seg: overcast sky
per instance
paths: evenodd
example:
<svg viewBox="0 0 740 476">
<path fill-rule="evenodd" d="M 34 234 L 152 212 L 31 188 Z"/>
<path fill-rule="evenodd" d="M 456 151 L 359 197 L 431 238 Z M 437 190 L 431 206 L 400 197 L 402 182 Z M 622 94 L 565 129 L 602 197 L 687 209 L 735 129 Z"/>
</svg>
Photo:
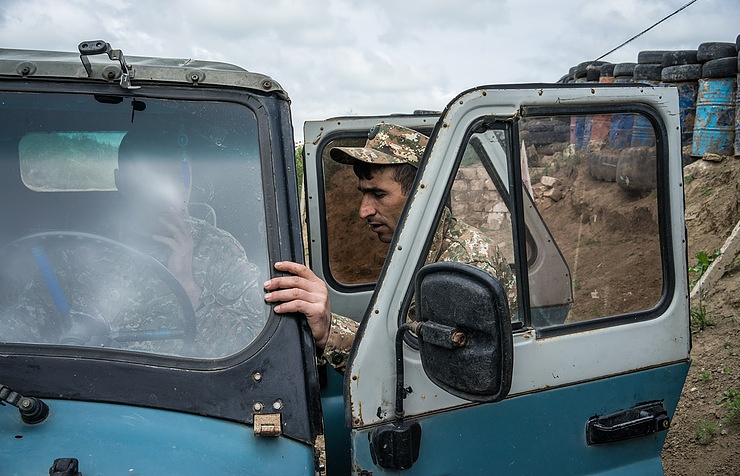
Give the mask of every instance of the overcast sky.
<svg viewBox="0 0 740 476">
<path fill-rule="evenodd" d="M 570 67 L 603 54 L 685 4 L 690 0 L 559 0 L 447 0 L 372 0 L 368 1 L 232 0 L 135 1 L 131 0 L 0 0 L 0 47 L 75 51 L 82 40 L 104 39 L 127 56 L 160 56 L 224 61 L 274 77 L 291 96 L 296 140 L 301 140 L 303 121 L 341 115 L 383 114 L 421 109 L 440 110 L 460 91 L 483 84 L 557 81 Z M 700 0 L 605 59 L 612 62 L 635 62 L 639 50 L 696 49 L 700 43 L 711 41 L 734 42 L 740 31 L 740 0 Z"/>
</svg>

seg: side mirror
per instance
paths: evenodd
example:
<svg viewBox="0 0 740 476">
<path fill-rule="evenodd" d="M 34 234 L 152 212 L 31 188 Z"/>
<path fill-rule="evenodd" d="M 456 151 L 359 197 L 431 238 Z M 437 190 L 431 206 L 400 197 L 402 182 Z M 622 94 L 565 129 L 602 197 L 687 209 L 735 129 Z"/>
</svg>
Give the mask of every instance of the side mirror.
<svg viewBox="0 0 740 476">
<path fill-rule="evenodd" d="M 452 262 L 440 262 L 426 265 L 419 271 L 416 282 L 417 318 L 420 322 L 418 329 L 422 366 L 430 380 L 451 394 L 470 401 L 483 402 L 494 402 L 505 398 L 510 389 L 513 369 L 513 341 L 508 302 L 503 285 L 489 274 L 471 265 Z"/>
<path fill-rule="evenodd" d="M 423 368 L 430 380 L 451 394 L 470 401 L 481 402 L 492 402 L 504 399 L 510 390 L 513 366 L 513 338 L 507 298 L 502 284 L 486 272 L 468 264 L 449 262 L 439 262 L 422 267 L 417 277 L 415 293 L 417 301 L 417 321 L 402 323 L 396 334 L 396 397 L 395 420 L 374 429 L 370 435 L 370 451 L 374 463 L 386 469 L 397 470 L 409 469 L 418 460 L 422 429 L 418 421 L 404 418 L 403 400 L 406 396 L 404 386 L 403 342 L 405 333 L 410 330 L 418 334 Z"/>
</svg>

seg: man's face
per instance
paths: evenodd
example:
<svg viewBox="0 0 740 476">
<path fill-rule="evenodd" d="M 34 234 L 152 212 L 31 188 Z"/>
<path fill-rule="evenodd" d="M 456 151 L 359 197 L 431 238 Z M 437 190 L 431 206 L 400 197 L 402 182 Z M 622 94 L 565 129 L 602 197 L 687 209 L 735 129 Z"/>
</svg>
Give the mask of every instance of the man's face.
<svg viewBox="0 0 740 476">
<path fill-rule="evenodd" d="M 172 161 L 132 162 L 123 164 L 115 173 L 117 186 L 125 199 L 131 221 L 148 232 L 165 233 L 167 228 L 161 223 L 162 218 L 177 216 L 186 217 L 190 191 L 189 182 L 190 169 L 183 170 L 183 165 L 178 161 Z"/>
<path fill-rule="evenodd" d="M 359 214 L 361 218 L 367 221 L 372 231 L 376 233 L 381 241 L 390 244 L 408 195 L 402 193 L 401 184 L 394 179 L 392 166 L 375 171 L 370 180 L 359 178 L 358 188 L 362 193 L 362 200 L 360 205 Z"/>
</svg>

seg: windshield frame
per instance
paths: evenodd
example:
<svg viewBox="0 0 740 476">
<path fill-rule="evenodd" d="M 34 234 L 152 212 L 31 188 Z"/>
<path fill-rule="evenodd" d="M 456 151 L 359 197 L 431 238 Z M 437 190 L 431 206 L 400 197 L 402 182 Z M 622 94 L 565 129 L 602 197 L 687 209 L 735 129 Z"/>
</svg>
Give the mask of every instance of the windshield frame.
<svg viewBox="0 0 740 476">
<path fill-rule="evenodd" d="M 284 401 L 283 421 L 290 421 L 285 430 L 284 435 L 311 443 L 321 427 L 318 386 L 313 343 L 305 320 L 289 316 L 278 316 L 270 309 L 265 328 L 250 344 L 239 352 L 223 358 L 205 360 L 138 352 L 71 346 L 10 343 L 0 345 L 0 351 L 4 357 L 4 384 L 34 396 L 120 403 L 188 412 L 251 424 L 253 401 Z M 303 257 L 295 174 L 292 133 L 288 100 L 276 93 L 260 94 L 237 88 L 188 87 L 156 84 L 125 92 L 126 97 L 235 102 L 249 108 L 257 118 L 268 258 L 270 263 L 280 260 L 302 261 Z M 72 81 L 36 80 L 32 81 L 0 79 L 0 91 L 7 92 L 93 94 L 122 95 L 119 85 L 94 84 Z M 258 381 L 252 377 L 262 375 Z"/>
</svg>

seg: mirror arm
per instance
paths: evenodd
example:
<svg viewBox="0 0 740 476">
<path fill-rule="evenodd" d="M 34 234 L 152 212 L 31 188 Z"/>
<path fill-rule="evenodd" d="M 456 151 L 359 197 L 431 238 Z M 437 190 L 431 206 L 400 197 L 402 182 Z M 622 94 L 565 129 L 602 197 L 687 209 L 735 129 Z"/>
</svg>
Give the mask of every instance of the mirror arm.
<svg viewBox="0 0 740 476">
<path fill-rule="evenodd" d="M 406 391 L 404 387 L 404 375 L 403 348 L 404 336 L 407 331 L 411 331 L 421 336 L 422 323 L 417 321 L 403 323 L 396 332 L 395 345 L 396 371 L 396 391 L 395 414 L 396 419 L 402 421 L 404 416 L 403 401 L 406 395 Z"/>
</svg>

